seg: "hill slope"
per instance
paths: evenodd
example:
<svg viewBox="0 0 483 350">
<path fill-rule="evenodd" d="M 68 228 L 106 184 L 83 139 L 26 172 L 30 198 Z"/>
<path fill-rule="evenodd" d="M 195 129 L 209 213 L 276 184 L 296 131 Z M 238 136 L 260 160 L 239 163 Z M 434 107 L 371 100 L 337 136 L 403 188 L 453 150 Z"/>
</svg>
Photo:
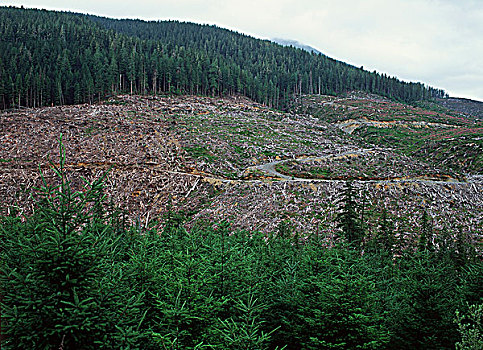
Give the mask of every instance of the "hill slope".
<svg viewBox="0 0 483 350">
<path fill-rule="evenodd" d="M 390 143 L 377 143 L 372 136 L 374 126 L 361 124 L 351 134 L 341 123 L 350 120 L 389 122 L 399 116 L 405 123 L 377 130 L 416 136 L 422 129 L 426 139 L 434 134 L 466 130 L 467 119 L 455 120 L 453 116 L 443 114 L 433 115 L 428 111 L 374 97 L 350 96 L 339 98 L 328 96 L 307 96 L 303 105 L 326 109 L 318 117 L 304 113 L 282 113 L 242 97 L 218 98 L 181 96 L 177 97 L 151 97 L 121 96 L 99 104 L 34 109 L 0 114 L 1 147 L 0 152 L 0 193 L 4 201 L 29 212 L 31 189 L 40 182 L 37 163 L 47 170 L 47 154 L 56 148 L 57 138 L 62 133 L 67 152 L 68 169 L 73 178 L 93 179 L 113 165 L 107 184 L 107 190 L 114 202 L 128 210 L 130 220 L 144 224 L 172 208 L 189 216 L 192 224 L 200 220 L 229 220 L 233 227 L 274 233 L 282 226 L 304 235 L 312 231 L 331 238 L 337 231 L 335 227 L 337 207 L 334 203 L 340 196 L 345 180 L 352 179 L 357 192 L 357 202 L 365 208 L 365 221 L 369 232 L 376 232 L 382 209 L 387 209 L 389 218 L 397 223 L 396 235 L 410 243 L 416 239 L 422 214 L 426 210 L 433 219 L 436 233 L 444 229 L 463 230 L 476 238 L 481 236 L 483 219 L 482 177 L 470 175 L 437 161 L 438 147 L 421 149 L 417 152 L 409 152 L 403 138 Z M 460 148 L 471 148 L 472 141 L 460 137 Z M 465 164 L 481 164 L 481 160 L 470 154 Z M 356 114 L 372 112 L 372 117 L 355 119 Z M 428 124 L 423 129 L 410 123 L 423 121 Z M 454 149 L 443 145 L 450 156 Z M 395 111 L 393 115 L 386 115 L 389 110 Z M 442 141 L 435 138 L 434 145 Z"/>
<path fill-rule="evenodd" d="M 293 94 L 321 93 L 332 94 L 356 89 L 363 90 L 405 101 L 410 101 L 444 95 L 443 91 L 430 88 L 418 83 L 407 83 L 394 78 L 360 69 L 327 57 L 253 38 L 213 26 L 174 22 L 147 22 L 136 20 L 116 20 L 70 13 L 0 7 L 0 109 L 24 106 L 31 107 L 55 104 L 59 105 L 96 101 L 107 95 L 123 93 L 156 94 L 160 93 L 197 94 L 219 96 L 240 93 L 264 104 L 284 109 L 290 106 Z"/>
<path fill-rule="evenodd" d="M 436 99 L 435 102 L 441 105 L 446 108 L 465 114 L 478 117 L 478 118 L 483 119 L 483 102 L 468 99 L 460 98 L 447 98 L 443 99 Z"/>
<path fill-rule="evenodd" d="M 296 109 L 300 113 L 309 113 L 322 119 L 336 124 L 343 130 L 364 144 L 368 143 L 382 147 L 390 147 L 405 155 L 440 168 L 451 169 L 462 174 L 483 174 L 483 123 L 478 118 L 441 108 L 433 108 L 429 109 L 402 104 L 375 96 L 363 94 L 351 94 L 338 97 L 318 96 L 304 97 Z"/>
</svg>

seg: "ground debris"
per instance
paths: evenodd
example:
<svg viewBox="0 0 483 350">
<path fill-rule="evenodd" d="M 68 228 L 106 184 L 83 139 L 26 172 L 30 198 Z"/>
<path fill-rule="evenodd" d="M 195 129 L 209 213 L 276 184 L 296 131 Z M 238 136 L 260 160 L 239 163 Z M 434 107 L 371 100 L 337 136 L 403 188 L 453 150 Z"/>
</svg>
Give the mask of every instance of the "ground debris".
<svg viewBox="0 0 483 350">
<path fill-rule="evenodd" d="M 398 154 L 392 149 L 356 142 L 336 126 L 307 114 L 289 114 L 273 110 L 242 97 L 211 98 L 186 96 L 161 97 L 119 96 L 99 104 L 42 108 L 0 113 L 0 191 L 5 211 L 15 205 L 23 216 L 32 211 L 34 188 L 40 186 L 39 166 L 48 181 L 55 180 L 48 162 L 58 163 L 58 141 L 61 134 L 66 151 L 66 169 L 76 188 L 82 188 L 81 176 L 90 182 L 109 170 L 104 189 L 116 205 L 126 210 L 130 221 L 146 225 L 149 219 L 161 218 L 169 210 L 183 211 L 189 218 L 188 229 L 197 220 L 229 220 L 234 228 L 276 233 L 282 224 L 304 237 L 310 234 L 318 234 L 333 239 L 337 234 L 336 224 L 337 202 L 346 179 L 352 179 L 358 192 L 358 201 L 365 206 L 366 228 L 376 231 L 380 214 L 385 207 L 389 217 L 397 221 L 398 236 L 417 235 L 422 212 L 426 210 L 432 217 L 435 229 L 461 229 L 481 240 L 483 204 L 483 181 L 480 175 L 461 178 L 429 162 Z M 265 170 L 268 163 L 287 176 L 282 178 Z M 337 98 L 326 98 L 327 108 L 341 103 Z M 356 111 L 358 100 L 354 98 L 344 109 Z M 384 100 L 374 100 L 375 109 L 379 103 L 390 103 Z"/>
</svg>

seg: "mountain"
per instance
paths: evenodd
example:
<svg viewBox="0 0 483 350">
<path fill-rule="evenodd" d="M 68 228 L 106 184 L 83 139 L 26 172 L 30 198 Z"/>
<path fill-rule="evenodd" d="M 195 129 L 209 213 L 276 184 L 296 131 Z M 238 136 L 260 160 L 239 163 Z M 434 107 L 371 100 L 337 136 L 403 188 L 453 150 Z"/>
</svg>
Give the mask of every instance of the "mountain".
<svg viewBox="0 0 483 350">
<path fill-rule="evenodd" d="M 461 98 L 449 97 L 451 98 L 437 99 L 435 101 L 436 103 L 442 105 L 442 106 L 455 111 L 469 115 L 475 116 L 483 120 L 483 102 L 469 99 Z"/>
<path fill-rule="evenodd" d="M 314 55 L 305 51 L 254 38 L 214 26 L 168 21 L 149 22 L 137 20 L 118 20 L 72 13 L 0 7 L 0 109 L 24 106 L 28 107 L 89 102 L 102 99 L 106 96 L 122 93 L 155 94 L 164 93 L 220 96 L 242 94 L 258 102 L 281 109 L 289 109 L 294 94 L 334 94 L 355 90 L 365 91 L 407 102 L 445 95 L 444 91 L 431 88 L 419 83 L 407 83 L 380 73 L 366 71 L 322 55 Z"/>
<path fill-rule="evenodd" d="M 469 347 L 469 335 L 478 335 L 478 306 L 481 300 L 483 217 L 483 120 L 442 106 L 429 97 L 442 96 L 445 92 L 360 70 L 318 54 L 255 39 L 212 26 L 202 26 L 189 23 L 116 20 L 68 13 L 0 8 L 0 262 L 1 318 L 0 349 L 128 349 L 318 349 L 322 348 L 375 349 L 449 349 Z"/>
<path fill-rule="evenodd" d="M 220 28 L 189 23 L 122 20 L 48 11 L 1 8 L 0 13 L 0 72 L 2 108 L 92 102 L 85 106 L 37 108 L 2 115 L 1 131 L 3 147 L 0 156 L 4 178 L 5 199 L 16 193 L 7 183 L 36 183 L 21 176 L 35 177 L 37 163 L 45 164 L 45 155 L 54 147 L 58 134 L 64 134 L 72 169 L 87 178 L 110 165 L 114 166 L 119 190 L 112 186 L 111 193 L 118 203 L 126 203 L 131 213 L 143 216 L 151 210 L 164 213 L 167 199 L 154 198 L 149 176 L 163 176 L 163 196 L 169 193 L 174 207 L 194 212 L 195 216 L 210 218 L 215 213 L 228 213 L 238 227 L 269 231 L 282 222 L 283 204 L 273 207 L 269 225 L 263 213 L 252 214 L 252 219 L 241 219 L 250 213 L 250 206 L 242 208 L 236 200 L 243 192 L 252 196 L 247 199 L 254 206 L 270 197 L 271 190 L 262 181 L 304 188 L 293 200 L 306 202 L 317 208 L 312 214 L 325 211 L 344 180 L 358 181 L 358 187 L 367 190 L 376 211 L 379 199 L 405 197 L 406 203 L 396 202 L 391 210 L 410 216 L 420 210 L 421 200 L 439 199 L 428 205 L 437 222 L 443 223 L 446 216 L 457 218 L 452 225 L 466 225 L 468 231 L 474 230 L 472 220 L 465 222 L 468 211 L 476 219 L 481 208 L 481 196 L 474 192 L 483 168 L 482 120 L 444 108 L 432 101 L 418 101 L 418 107 L 395 101 L 395 93 L 422 98 L 438 91 L 364 71 L 326 57 L 256 39 Z M 315 218 L 310 215 L 300 215 L 291 219 L 297 227 L 312 227 Z M 302 186 L 308 182 L 326 194 L 314 196 Z M 329 80 L 321 79 L 321 94 L 316 94 L 319 73 Z M 207 197 L 217 201 L 218 209 L 213 213 Z M 332 92 L 336 86 L 340 90 L 337 96 L 322 94 L 322 90 Z M 368 89 L 342 92 L 359 84 Z M 231 193 L 229 197 L 215 191 L 222 188 Z M 253 192 L 246 187 L 252 185 L 261 189 Z M 275 110 L 271 106 L 285 107 L 287 111 Z M 454 188 L 445 194 L 444 185 Z"/>
<path fill-rule="evenodd" d="M 271 41 L 272 41 L 283 46 L 292 46 L 306 51 L 312 53 L 318 54 L 322 54 L 321 52 L 314 48 L 308 45 L 306 45 L 295 40 L 284 39 L 280 38 L 272 38 Z"/>
</svg>

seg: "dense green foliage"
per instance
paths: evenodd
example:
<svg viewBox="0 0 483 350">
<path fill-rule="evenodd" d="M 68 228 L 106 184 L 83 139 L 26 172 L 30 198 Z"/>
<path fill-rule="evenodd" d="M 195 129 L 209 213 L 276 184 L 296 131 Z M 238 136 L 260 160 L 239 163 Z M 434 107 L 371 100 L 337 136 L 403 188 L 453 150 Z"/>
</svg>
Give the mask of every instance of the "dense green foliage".
<svg viewBox="0 0 483 350">
<path fill-rule="evenodd" d="M 343 195 L 340 199 L 340 210 L 338 214 L 339 227 L 341 230 L 344 237 L 348 243 L 352 244 L 356 247 L 360 247 L 364 236 L 364 232 L 360 218 L 360 217 L 356 211 L 357 205 L 354 190 L 350 181 L 347 181 L 343 190 Z"/>
<path fill-rule="evenodd" d="M 199 223 L 189 231 L 184 228 L 181 214 L 168 214 L 164 229 L 158 232 L 145 225 L 126 226 L 122 215 L 108 206 L 102 190 L 102 179 L 74 192 L 64 169 L 64 156 L 59 166 L 53 165 L 57 178 L 57 185 L 46 182 L 37 192 L 38 200 L 34 215 L 24 218 L 13 215 L 0 220 L 1 272 L 0 276 L 2 349 L 114 349 L 277 349 L 452 349 L 459 340 L 461 345 L 481 342 L 481 323 L 473 305 L 482 305 L 483 265 L 471 251 L 439 239 L 436 249 L 404 252 L 396 258 L 391 254 L 387 236 L 375 240 L 374 246 L 382 249 L 369 249 L 369 242 L 364 254 L 358 246 L 341 244 L 329 249 L 323 239 L 313 234 L 303 243 L 285 231 L 268 238 L 254 232 L 231 232 L 227 223 L 209 224 Z M 380 235 L 390 235 L 391 224 L 383 216 Z M 460 314 L 470 314 L 469 320 Z"/>
<path fill-rule="evenodd" d="M 353 90 L 362 90 L 406 101 L 420 100 L 433 96 L 440 97 L 446 95 L 443 91 L 427 87 L 419 83 L 407 83 L 388 76 L 366 71 L 324 56 L 250 37 L 213 26 L 171 21 L 157 22 L 146 22 L 138 20 L 118 20 L 68 13 L 0 7 L 0 109 L 22 106 L 35 106 L 89 102 L 110 94 L 127 92 L 143 94 L 174 93 L 217 95 L 241 93 L 259 102 L 280 108 L 288 108 L 294 94 L 307 93 L 331 94 Z"/>
<path fill-rule="evenodd" d="M 482 322 L 483 310 L 483 304 L 478 305 L 471 305 L 469 308 L 469 313 L 466 317 L 460 314 L 459 309 L 456 313 L 455 321 L 458 325 L 459 331 L 462 337 L 462 341 L 456 343 L 456 350 L 475 350 L 483 348 L 483 326 Z"/>
</svg>

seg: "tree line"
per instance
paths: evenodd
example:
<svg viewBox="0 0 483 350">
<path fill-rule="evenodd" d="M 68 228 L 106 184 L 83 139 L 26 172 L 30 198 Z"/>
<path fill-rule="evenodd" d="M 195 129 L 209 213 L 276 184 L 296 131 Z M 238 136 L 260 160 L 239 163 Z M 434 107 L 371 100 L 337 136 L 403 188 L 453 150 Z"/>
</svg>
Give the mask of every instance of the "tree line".
<svg viewBox="0 0 483 350">
<path fill-rule="evenodd" d="M 266 40 L 261 40 L 214 26 L 168 21 L 147 22 L 139 20 L 118 20 L 72 13 L 9 7 L 0 7 L 0 109 L 92 102 L 113 94 L 125 93 L 146 94 L 187 94 L 218 95 L 243 94 L 259 102 L 281 109 L 288 109 L 294 94 L 334 94 L 354 90 L 361 90 L 408 102 L 436 97 L 446 97 L 445 92 L 419 83 L 409 83 L 375 72 L 369 72 L 319 54 L 311 53 L 291 47 L 285 47 Z"/>
</svg>

